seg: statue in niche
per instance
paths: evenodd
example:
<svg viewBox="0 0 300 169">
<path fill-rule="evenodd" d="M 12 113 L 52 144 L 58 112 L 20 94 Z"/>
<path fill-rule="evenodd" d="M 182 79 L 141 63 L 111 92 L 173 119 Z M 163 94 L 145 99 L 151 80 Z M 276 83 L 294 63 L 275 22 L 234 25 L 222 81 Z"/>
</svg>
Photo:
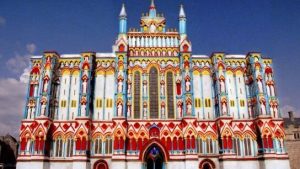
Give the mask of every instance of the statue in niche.
<svg viewBox="0 0 300 169">
<path fill-rule="evenodd" d="M 44 81 L 43 92 L 47 92 L 48 86 L 48 79 L 45 79 Z"/>
<path fill-rule="evenodd" d="M 180 103 L 182 102 L 178 103 L 177 108 L 178 113 L 179 117 L 182 117 L 182 103 Z"/>
<path fill-rule="evenodd" d="M 87 92 L 87 79 L 83 79 L 82 86 L 82 90 L 83 94 L 86 94 Z"/>
<path fill-rule="evenodd" d="M 187 115 L 192 115 L 192 107 L 191 102 L 188 102 L 187 105 Z"/>
<path fill-rule="evenodd" d="M 30 119 L 34 117 L 35 109 L 35 105 L 33 101 L 34 100 L 30 100 L 28 105 L 26 106 L 28 106 L 27 113 L 27 119 Z"/>
<path fill-rule="evenodd" d="M 271 96 L 275 97 L 273 96 L 275 96 L 275 92 L 274 85 L 272 83 L 270 86 L 271 94 Z"/>
<path fill-rule="evenodd" d="M 118 82 L 118 92 L 121 93 L 122 93 L 123 87 L 123 83 L 122 79 L 119 79 Z"/>
<path fill-rule="evenodd" d="M 127 115 L 128 117 L 132 117 L 131 114 L 131 106 L 130 102 L 128 102 L 127 107 Z"/>
<path fill-rule="evenodd" d="M 260 108 L 261 106 L 261 114 L 264 115 L 266 114 L 266 107 L 264 102 L 262 101 L 260 102 L 261 104 Z"/>
<path fill-rule="evenodd" d="M 46 102 L 42 102 L 41 109 L 41 116 L 45 116 L 46 104 Z"/>
<path fill-rule="evenodd" d="M 273 109 L 274 113 L 274 118 L 278 118 L 278 106 L 276 104 Z"/>
<path fill-rule="evenodd" d="M 160 92 L 161 96 L 164 96 L 165 92 L 165 84 L 164 80 L 161 80 L 161 87 Z"/>
<path fill-rule="evenodd" d="M 151 24 L 150 27 L 150 32 L 153 33 L 156 31 L 156 26 L 153 24 Z"/>
<path fill-rule="evenodd" d="M 271 96 L 270 87 L 270 85 L 266 85 L 267 93 L 268 96 Z"/>
<path fill-rule="evenodd" d="M 257 81 L 259 93 L 263 93 L 263 87 L 261 79 L 257 79 Z"/>
<path fill-rule="evenodd" d="M 128 87 L 127 92 L 130 97 L 131 91 L 131 81 L 132 80 L 128 79 Z"/>
<path fill-rule="evenodd" d="M 224 79 L 220 79 L 220 85 L 221 93 L 225 93 L 225 86 Z"/>
<path fill-rule="evenodd" d="M 122 116 L 123 107 L 121 102 L 119 102 L 117 108 L 117 116 L 120 117 Z"/>
<path fill-rule="evenodd" d="M 222 104 L 222 115 L 227 115 L 227 105 L 225 101 L 223 101 Z"/>
<path fill-rule="evenodd" d="M 146 96 L 147 96 L 147 81 L 145 79 L 143 82 L 143 95 Z"/>
<path fill-rule="evenodd" d="M 186 79 L 186 83 L 185 84 L 187 93 L 188 92 L 190 91 L 190 86 L 191 84 L 189 79 Z"/>
<path fill-rule="evenodd" d="M 161 104 L 161 116 L 164 117 L 165 117 L 165 103 L 163 101 Z"/>
<path fill-rule="evenodd" d="M 143 114 L 144 118 L 147 118 L 147 104 L 148 103 L 144 102 L 143 109 Z"/>
<path fill-rule="evenodd" d="M 249 117 L 253 117 L 253 110 L 252 105 L 249 105 L 248 107 Z"/>
<path fill-rule="evenodd" d="M 82 103 L 81 108 L 81 116 L 85 116 L 86 112 L 86 103 L 84 103 L 86 102 Z"/>
</svg>

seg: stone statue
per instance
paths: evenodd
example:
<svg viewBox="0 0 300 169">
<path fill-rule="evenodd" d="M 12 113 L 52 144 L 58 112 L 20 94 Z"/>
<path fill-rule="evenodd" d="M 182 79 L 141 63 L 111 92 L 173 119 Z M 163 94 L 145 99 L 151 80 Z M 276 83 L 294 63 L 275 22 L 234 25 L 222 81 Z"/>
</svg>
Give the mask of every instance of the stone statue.
<svg viewBox="0 0 300 169">
<path fill-rule="evenodd" d="M 44 83 L 43 92 L 47 92 L 48 84 L 48 80 L 46 79 L 45 78 Z"/>
<path fill-rule="evenodd" d="M 187 105 L 187 115 L 191 115 L 192 113 L 192 106 L 190 102 L 188 102 Z"/>
<path fill-rule="evenodd" d="M 41 106 L 41 116 L 45 116 L 46 106 L 46 102 L 43 102 Z"/>
<path fill-rule="evenodd" d="M 123 108 L 122 103 L 118 103 L 117 109 L 117 113 L 118 117 L 121 117 L 122 115 Z"/>
<path fill-rule="evenodd" d="M 227 115 L 227 107 L 226 102 L 223 102 L 222 105 L 222 111 L 223 115 Z"/>
<path fill-rule="evenodd" d="M 84 81 L 83 79 L 82 86 L 82 90 L 83 94 L 86 94 L 87 92 L 87 83 L 86 78 Z"/>
<path fill-rule="evenodd" d="M 190 82 L 188 78 L 186 81 L 186 86 L 185 84 L 186 88 L 186 91 L 189 92 L 190 90 Z"/>
<path fill-rule="evenodd" d="M 224 93 L 225 91 L 225 84 L 223 79 L 221 80 L 220 81 L 220 85 L 221 93 Z"/>
<path fill-rule="evenodd" d="M 121 93 L 122 93 L 123 87 L 123 83 L 121 79 L 118 81 L 118 92 Z"/>
</svg>

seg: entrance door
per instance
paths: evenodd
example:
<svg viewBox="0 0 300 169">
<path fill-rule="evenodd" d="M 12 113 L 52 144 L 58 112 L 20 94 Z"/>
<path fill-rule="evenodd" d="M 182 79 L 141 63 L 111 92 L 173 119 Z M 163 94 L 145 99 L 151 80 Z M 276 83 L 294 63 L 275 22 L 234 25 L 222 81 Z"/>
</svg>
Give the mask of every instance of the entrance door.
<svg viewBox="0 0 300 169">
<path fill-rule="evenodd" d="M 146 169 L 163 169 L 163 157 L 159 148 L 155 146 L 153 146 L 148 152 L 146 155 L 146 160 L 145 158 L 146 165 Z"/>
</svg>

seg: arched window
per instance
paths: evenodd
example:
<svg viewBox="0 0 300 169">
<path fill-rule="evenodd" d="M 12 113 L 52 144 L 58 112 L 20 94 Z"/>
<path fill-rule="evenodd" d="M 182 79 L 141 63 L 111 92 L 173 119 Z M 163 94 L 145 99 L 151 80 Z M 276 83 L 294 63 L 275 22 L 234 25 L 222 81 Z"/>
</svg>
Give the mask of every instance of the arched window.
<svg viewBox="0 0 300 169">
<path fill-rule="evenodd" d="M 206 153 L 208 154 L 212 154 L 213 152 L 213 147 L 212 143 L 213 145 L 212 140 L 209 136 L 207 139 L 206 137 Z"/>
<path fill-rule="evenodd" d="M 245 156 L 251 156 L 252 154 L 252 148 L 251 143 L 252 141 L 250 137 L 248 136 L 247 135 L 244 139 L 244 146 Z"/>
<path fill-rule="evenodd" d="M 197 149 L 199 154 L 203 154 L 203 141 L 201 137 L 200 136 L 197 140 Z"/>
<path fill-rule="evenodd" d="M 173 74 L 172 72 L 168 72 L 167 75 L 167 81 L 166 79 L 167 85 L 167 98 L 168 118 L 175 118 L 174 113 L 174 91 L 173 78 Z"/>
<path fill-rule="evenodd" d="M 235 152 L 237 156 L 241 156 L 242 155 L 241 148 L 240 139 L 238 138 L 233 138 L 233 146 L 234 152 Z"/>
<path fill-rule="evenodd" d="M 66 151 L 65 153 L 67 154 L 64 156 L 68 157 L 72 157 L 73 155 L 73 147 L 74 143 L 72 138 L 69 138 L 67 139 L 65 144 L 67 145 L 65 145 Z"/>
<path fill-rule="evenodd" d="M 63 142 L 61 137 L 58 137 L 54 142 L 54 156 L 57 157 L 62 157 L 63 155 Z"/>
<path fill-rule="evenodd" d="M 105 154 L 112 154 L 112 141 L 111 137 L 107 137 L 105 141 Z"/>
<path fill-rule="evenodd" d="M 140 93 L 141 82 L 140 75 L 141 77 L 140 72 L 136 71 L 134 74 L 134 107 L 133 105 L 134 109 L 134 119 L 139 119 L 140 117 L 140 103 L 141 105 L 140 96 L 141 96 Z"/>
<path fill-rule="evenodd" d="M 158 70 L 154 67 L 153 66 L 150 70 L 149 75 L 149 87 L 150 95 L 149 93 L 150 103 L 150 118 L 154 119 L 157 118 L 158 118 L 158 86 Z"/>
<path fill-rule="evenodd" d="M 94 140 L 94 154 L 102 154 L 102 139 L 100 138 L 98 138 Z"/>
</svg>

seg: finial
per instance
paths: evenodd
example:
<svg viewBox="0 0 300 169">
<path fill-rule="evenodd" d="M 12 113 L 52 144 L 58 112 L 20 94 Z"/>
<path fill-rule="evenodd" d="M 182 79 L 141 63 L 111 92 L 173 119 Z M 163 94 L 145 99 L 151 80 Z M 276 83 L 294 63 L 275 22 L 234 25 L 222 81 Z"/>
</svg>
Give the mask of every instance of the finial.
<svg viewBox="0 0 300 169">
<path fill-rule="evenodd" d="M 126 17 L 127 16 L 125 8 L 125 4 L 123 2 L 122 7 L 120 13 L 120 15 L 118 16 L 122 17 Z"/>
<path fill-rule="evenodd" d="M 185 18 L 186 17 L 183 6 L 181 3 L 180 7 L 179 18 Z"/>
<path fill-rule="evenodd" d="M 154 0 L 151 0 L 150 10 L 151 9 L 155 9 L 155 7 Z"/>
</svg>

